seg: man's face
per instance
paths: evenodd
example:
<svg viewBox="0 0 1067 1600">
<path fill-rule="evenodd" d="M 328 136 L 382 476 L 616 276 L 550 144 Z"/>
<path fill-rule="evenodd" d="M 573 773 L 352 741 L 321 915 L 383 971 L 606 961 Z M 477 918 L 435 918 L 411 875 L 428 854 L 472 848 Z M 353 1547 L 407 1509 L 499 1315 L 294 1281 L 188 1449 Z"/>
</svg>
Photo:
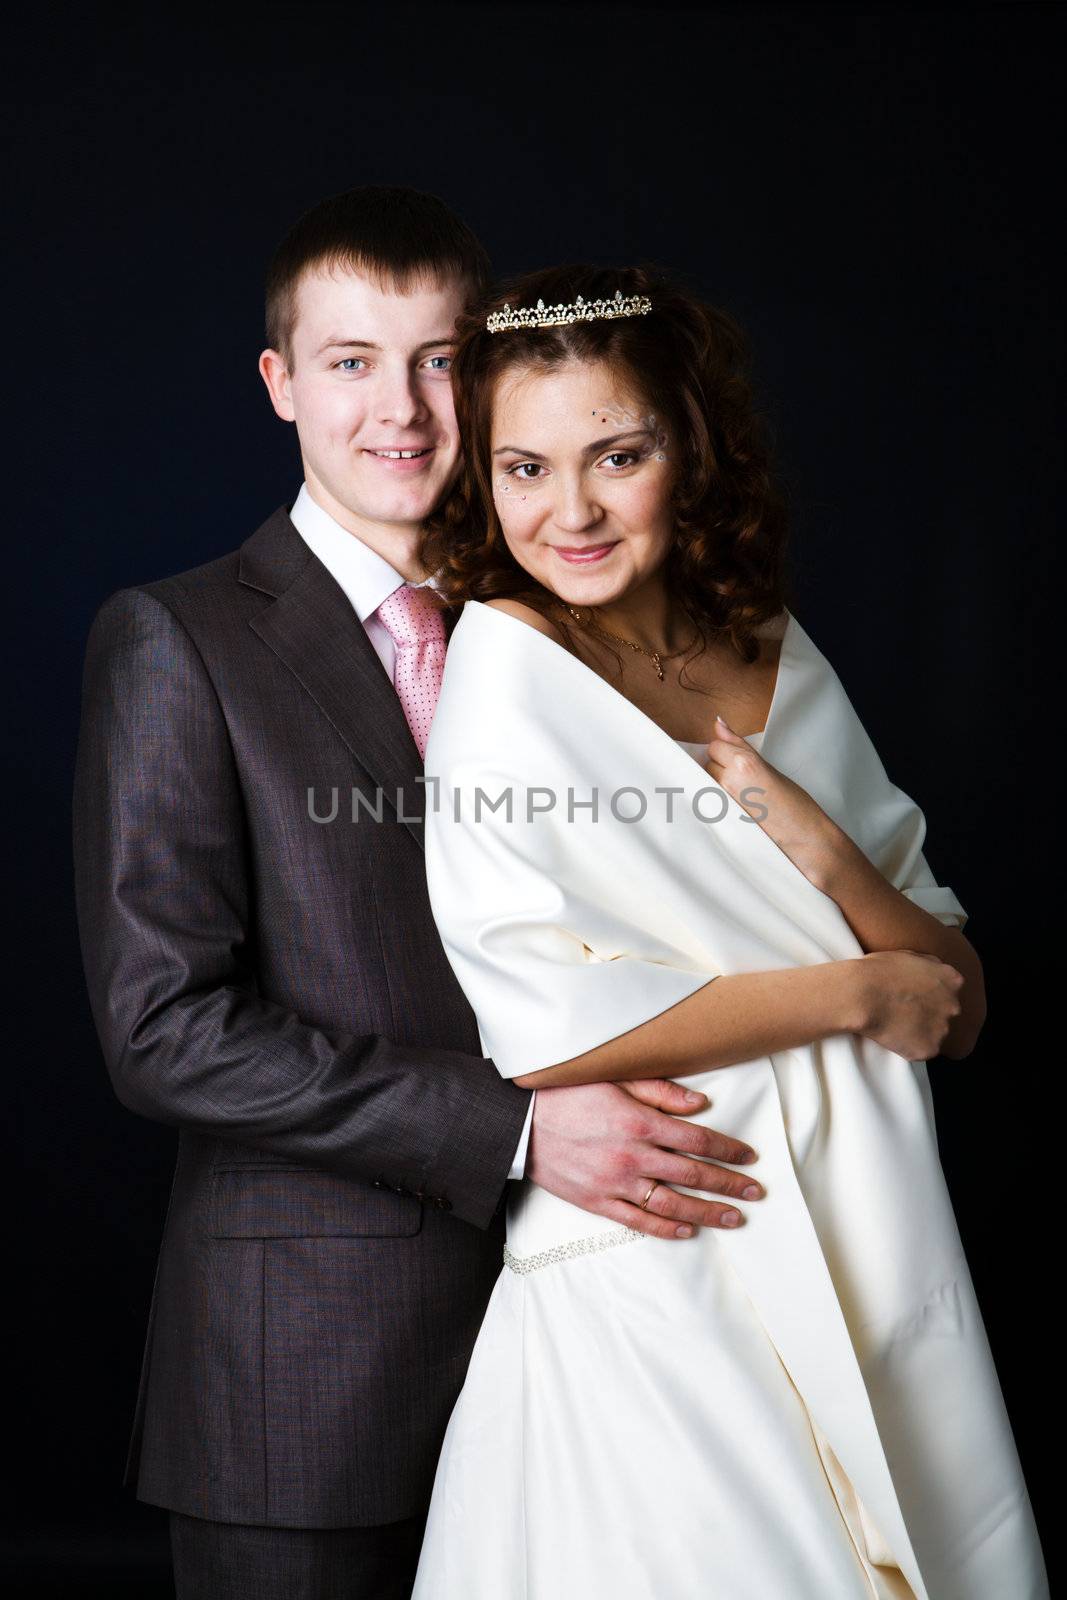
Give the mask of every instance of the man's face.
<svg viewBox="0 0 1067 1600">
<path fill-rule="evenodd" d="M 397 533 L 409 533 L 422 523 L 443 495 L 458 468 L 460 445 L 452 399 L 450 369 L 455 323 L 464 303 L 464 285 L 456 279 L 401 295 L 395 288 L 381 288 L 351 268 L 307 273 L 297 287 L 297 312 L 289 364 L 278 352 L 265 352 L 259 364 L 278 414 L 296 424 L 309 492 L 339 523 L 379 548 Z"/>
</svg>

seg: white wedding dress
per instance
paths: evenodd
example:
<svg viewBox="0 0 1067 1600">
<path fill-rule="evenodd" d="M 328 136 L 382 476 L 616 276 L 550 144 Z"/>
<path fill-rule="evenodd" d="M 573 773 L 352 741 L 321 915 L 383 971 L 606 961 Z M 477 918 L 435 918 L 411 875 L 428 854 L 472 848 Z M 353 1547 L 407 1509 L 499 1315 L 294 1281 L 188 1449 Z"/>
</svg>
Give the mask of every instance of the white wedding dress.
<svg viewBox="0 0 1067 1600">
<path fill-rule="evenodd" d="M 768 1188 L 738 1230 L 701 1229 L 690 1241 L 660 1241 L 576 1210 L 528 1181 L 509 1186 L 507 1247 L 440 1457 L 412 1600 L 1030 1600 L 1048 1596 L 1037 1533 L 937 1160 L 925 1066 L 882 1053 L 870 1073 L 851 1035 L 836 1042 L 686 1079 L 712 1100 L 696 1120 L 751 1140 L 761 1159 L 750 1169 Z M 447 950 L 479 1017 L 484 1047 L 507 1077 L 580 1052 L 700 988 L 718 955 L 695 942 L 701 899 L 684 925 L 687 892 L 721 893 L 715 926 L 726 926 L 748 885 L 757 893 L 756 923 L 818 926 L 825 949 L 852 936 L 841 918 L 755 827 L 703 830 L 723 841 L 717 878 L 696 855 L 706 845 L 683 827 L 633 861 L 633 899 L 613 852 L 614 834 L 588 832 L 596 853 L 584 855 L 573 829 L 514 851 L 506 831 L 456 830 L 444 815 L 428 825 L 428 868 L 432 902 Z M 670 764 L 672 743 L 703 765 L 707 747 L 668 740 L 551 641 L 491 608 L 469 604 L 454 633 L 426 765 L 450 787 L 472 772 L 510 773 L 566 704 L 580 722 L 588 695 L 598 734 L 590 772 L 645 744 L 657 770 Z M 789 771 L 788 724 L 805 750 L 837 748 L 851 795 L 897 842 L 909 838 L 890 871 L 916 902 L 957 925 L 966 915 L 950 890 L 936 886 L 917 845 L 912 802 L 888 785 L 847 716 L 825 660 L 792 617 L 772 710 L 775 764 Z M 560 753 L 561 771 L 583 764 L 590 741 L 577 739 Z M 535 755 L 546 774 L 555 750 L 549 730 Z M 581 927 L 586 941 L 574 955 L 561 933 Z M 874 1171 L 879 1138 L 884 1118 L 887 1171 Z M 883 1527 L 852 1481 L 868 1484 Z M 603 862 L 597 901 L 586 879 Z M 740 854 L 740 877 L 728 877 L 728 854 Z M 656 898 L 655 876 L 662 868 L 668 899 Z M 749 966 L 777 965 L 754 947 Z M 830 1436 L 856 1468 L 846 1473 Z"/>
</svg>

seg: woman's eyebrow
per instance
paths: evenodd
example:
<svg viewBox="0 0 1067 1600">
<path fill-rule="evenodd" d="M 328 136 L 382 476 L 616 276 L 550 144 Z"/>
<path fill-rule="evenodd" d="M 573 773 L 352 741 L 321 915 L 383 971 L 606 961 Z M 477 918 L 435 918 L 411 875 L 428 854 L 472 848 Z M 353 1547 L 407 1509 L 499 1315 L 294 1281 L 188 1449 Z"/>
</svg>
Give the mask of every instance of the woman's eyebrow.
<svg viewBox="0 0 1067 1600">
<path fill-rule="evenodd" d="M 596 441 L 586 447 L 584 454 L 596 454 L 611 445 L 638 436 L 648 436 L 652 433 L 652 429 L 642 424 Z"/>
<path fill-rule="evenodd" d="M 649 436 L 652 430 L 642 425 L 592 442 L 584 448 L 583 454 L 590 455 L 597 454 L 609 446 L 627 439 L 639 436 Z M 546 458 L 538 452 L 509 445 L 502 445 L 492 452 L 494 456 L 509 453 L 514 453 L 533 460 L 544 461 Z"/>
</svg>

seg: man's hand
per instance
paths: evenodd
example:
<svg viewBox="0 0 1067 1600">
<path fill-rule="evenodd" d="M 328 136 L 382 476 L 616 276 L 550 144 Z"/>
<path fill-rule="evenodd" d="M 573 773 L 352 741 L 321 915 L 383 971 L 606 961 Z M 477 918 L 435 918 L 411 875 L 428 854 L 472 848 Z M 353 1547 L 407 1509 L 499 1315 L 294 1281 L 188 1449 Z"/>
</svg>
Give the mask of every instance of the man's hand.
<svg viewBox="0 0 1067 1600">
<path fill-rule="evenodd" d="M 716 1159 L 740 1165 L 758 1159 L 749 1146 L 714 1130 L 676 1119 L 707 1107 L 708 1097 L 669 1080 L 649 1079 L 540 1089 L 536 1095 L 526 1173 L 531 1180 L 567 1202 L 659 1238 L 690 1237 L 698 1226 L 736 1227 L 745 1219 L 736 1207 L 683 1194 L 667 1185 L 675 1184 L 738 1198 L 759 1199 L 765 1191 L 749 1176 L 716 1164 Z M 641 1204 L 654 1181 L 659 1180 L 643 1210 Z"/>
</svg>

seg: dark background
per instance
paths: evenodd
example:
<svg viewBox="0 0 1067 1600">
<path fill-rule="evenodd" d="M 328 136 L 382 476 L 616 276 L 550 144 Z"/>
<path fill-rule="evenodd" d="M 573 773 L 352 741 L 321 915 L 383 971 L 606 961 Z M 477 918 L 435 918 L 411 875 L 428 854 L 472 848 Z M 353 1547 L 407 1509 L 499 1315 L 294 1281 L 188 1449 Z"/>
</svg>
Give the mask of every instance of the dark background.
<svg viewBox="0 0 1067 1600">
<path fill-rule="evenodd" d="M 482 234 L 502 272 L 579 257 L 677 267 L 745 324 L 793 506 L 796 613 L 840 673 L 892 776 L 927 812 L 929 861 L 971 912 L 968 932 L 986 964 L 991 1016 L 974 1056 L 932 1068 L 944 1161 L 1047 1550 L 1053 1497 L 1041 1450 L 1053 1343 L 1046 1266 L 1059 1149 L 1050 1091 L 1058 1075 L 1049 864 L 1059 818 L 1041 779 L 1054 741 L 1045 688 L 1061 659 L 1063 627 L 1049 564 L 1062 478 L 1054 396 L 1063 345 L 1056 226 L 1063 11 L 1029 4 L 919 10 L 901 6 L 453 6 L 263 5 L 240 22 L 206 9 L 51 8 L 31 36 L 10 34 L 6 78 L 14 151 L 8 256 L 21 270 L 7 301 L 6 627 L 14 726 L 6 741 L 17 1031 L 7 1069 L 22 1103 L 24 1168 L 12 1214 L 27 1249 L 27 1288 L 8 1301 L 8 1320 L 28 1351 L 10 1370 L 9 1416 L 23 1409 L 26 1428 L 5 1447 L 25 1498 L 12 1539 L 22 1566 L 19 1593 L 166 1595 L 164 1517 L 119 1486 L 176 1136 L 123 1111 L 109 1089 L 84 997 L 70 885 L 69 800 L 83 644 L 92 612 L 110 591 L 202 562 L 237 546 L 301 481 L 293 434 L 272 415 L 257 374 L 264 260 L 292 219 L 322 196 L 363 181 L 408 184 L 440 193 Z"/>
</svg>

